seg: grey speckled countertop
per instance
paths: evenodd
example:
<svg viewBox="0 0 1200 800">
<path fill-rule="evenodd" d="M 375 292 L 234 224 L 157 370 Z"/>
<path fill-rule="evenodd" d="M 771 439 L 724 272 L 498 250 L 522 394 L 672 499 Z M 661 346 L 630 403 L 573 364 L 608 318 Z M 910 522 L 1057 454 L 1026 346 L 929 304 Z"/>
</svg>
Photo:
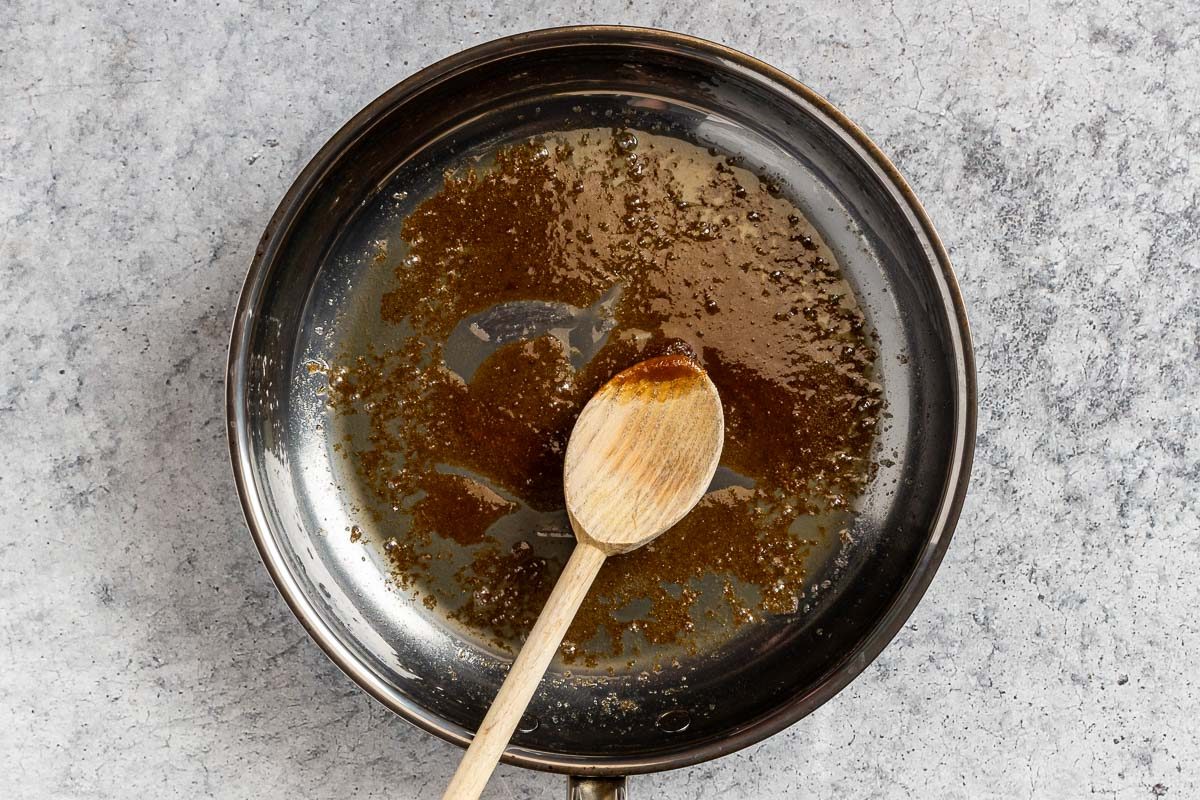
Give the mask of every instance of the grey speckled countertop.
<svg viewBox="0 0 1200 800">
<path fill-rule="evenodd" d="M 976 339 L 982 405 L 974 483 L 945 564 L 903 633 L 851 687 L 808 719 L 759 746 L 695 768 L 635 780 L 635 798 L 1200 798 L 1200 504 L 1200 352 L 1200 14 L 1191 3 L 896 0 L 887 4 L 740 2 L 361 3 L 53 3 L 16 0 L 0 18 L 0 426 L 6 449 L 0 479 L 0 798 L 435 798 L 460 752 L 394 718 L 346 679 L 307 638 L 276 593 L 246 534 L 229 472 L 223 421 L 223 369 L 232 308 L 258 236 L 276 202 L 306 160 L 357 109 L 413 70 L 468 45 L 520 30 L 574 22 L 617 21 L 676 29 L 724 42 L 782 67 L 836 102 L 898 162 L 937 223 L 959 272 Z M 560 798 L 561 778 L 502 767 L 491 798 Z"/>
</svg>

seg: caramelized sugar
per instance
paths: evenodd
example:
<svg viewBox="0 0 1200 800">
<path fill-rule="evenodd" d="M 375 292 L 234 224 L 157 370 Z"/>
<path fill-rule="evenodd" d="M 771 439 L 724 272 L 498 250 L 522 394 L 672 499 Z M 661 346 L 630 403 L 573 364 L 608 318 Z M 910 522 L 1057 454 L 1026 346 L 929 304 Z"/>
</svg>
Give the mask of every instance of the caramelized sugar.
<svg viewBox="0 0 1200 800">
<path fill-rule="evenodd" d="M 384 321 L 413 332 L 398 349 L 346 355 L 328 372 L 333 412 L 361 420 L 363 433 L 346 443 L 346 450 L 372 493 L 381 526 L 397 533 L 385 546 L 399 584 L 449 608 L 450 615 L 501 644 L 519 640 L 536 618 L 569 549 L 561 485 L 563 457 L 574 420 L 591 395 L 618 372 L 651 356 L 693 353 L 720 391 L 726 421 L 725 486 L 710 492 L 690 515 L 648 547 L 608 560 L 563 646 L 567 659 L 636 658 L 644 646 L 696 648 L 702 633 L 797 609 L 805 595 L 806 557 L 827 531 L 813 520 L 842 521 L 872 473 L 870 454 L 883 396 L 873 377 L 876 354 L 855 297 L 820 236 L 778 188 L 729 159 L 676 139 L 627 130 L 570 133 L 501 149 L 491 164 L 446 175 L 444 187 L 418 207 L 403 224 L 404 253 L 379 310 Z M 489 313 L 532 302 L 546 321 L 514 334 Z M 477 365 L 452 369 L 454 336 L 466 334 L 485 355 Z M 533 521 L 514 540 L 497 532 L 516 519 Z M 688 357 L 676 355 L 662 362 L 668 372 Z M 450 580 L 434 580 L 439 564 L 448 565 Z"/>
</svg>

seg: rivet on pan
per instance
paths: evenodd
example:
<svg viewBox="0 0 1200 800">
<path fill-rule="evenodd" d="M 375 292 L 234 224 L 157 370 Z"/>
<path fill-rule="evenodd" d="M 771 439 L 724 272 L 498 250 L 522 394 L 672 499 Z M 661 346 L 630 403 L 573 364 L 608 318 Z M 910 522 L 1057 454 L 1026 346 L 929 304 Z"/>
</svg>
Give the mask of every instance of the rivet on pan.
<svg viewBox="0 0 1200 800">
<path fill-rule="evenodd" d="M 531 715 L 523 716 L 517 726 L 517 731 L 520 733 L 531 733 L 539 727 L 541 721 L 536 717 Z"/>
<path fill-rule="evenodd" d="M 666 712 L 659 716 L 656 722 L 657 727 L 665 732 L 672 733 L 677 733 L 686 730 L 690 725 L 691 721 L 690 714 L 685 710 L 678 709 Z"/>
</svg>

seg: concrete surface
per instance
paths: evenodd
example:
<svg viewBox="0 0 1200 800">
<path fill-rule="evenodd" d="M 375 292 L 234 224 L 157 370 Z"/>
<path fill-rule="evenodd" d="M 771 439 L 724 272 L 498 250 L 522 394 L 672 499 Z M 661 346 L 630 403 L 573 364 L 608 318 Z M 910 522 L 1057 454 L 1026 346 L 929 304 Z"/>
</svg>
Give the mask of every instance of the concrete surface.
<svg viewBox="0 0 1200 800">
<path fill-rule="evenodd" d="M 859 681 L 809 719 L 764 744 L 710 764 L 634 781 L 634 798 L 1192 798 L 1200 796 L 1198 460 L 1200 256 L 1200 14 L 1195 3 L 895 0 L 889 4 L 602 0 L 537 3 L 61 3 L 18 0 L 0 12 L 0 434 L 7 446 L 0 481 L 0 798 L 436 798 L 460 752 L 398 720 L 359 691 L 311 644 L 275 592 L 244 530 L 227 463 L 221 388 L 230 314 L 260 230 L 299 168 L 353 112 L 411 71 L 473 43 L 530 28 L 584 21 L 620 21 L 682 30 L 728 43 L 777 64 L 831 98 L 870 132 L 909 177 L 942 232 L 961 277 L 976 338 L 982 399 L 975 482 L 946 564 L 905 631 Z M 491 798 L 561 798 L 561 778 L 501 768 Z"/>
</svg>

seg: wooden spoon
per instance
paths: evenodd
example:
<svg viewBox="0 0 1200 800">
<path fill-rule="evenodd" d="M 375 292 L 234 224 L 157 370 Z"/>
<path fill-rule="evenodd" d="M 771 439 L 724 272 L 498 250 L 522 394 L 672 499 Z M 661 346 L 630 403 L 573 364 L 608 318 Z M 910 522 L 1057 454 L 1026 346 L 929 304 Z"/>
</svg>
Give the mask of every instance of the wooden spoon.
<svg viewBox="0 0 1200 800">
<path fill-rule="evenodd" d="M 703 496 L 717 467 L 724 440 L 723 412 L 716 388 L 703 370 L 687 355 L 677 354 L 648 359 L 615 376 L 588 402 L 574 426 L 566 451 L 564 477 L 566 507 L 578 543 L 446 791 L 442 800 L 477 800 L 485 786 L 587 592 L 607 556 L 628 552 L 653 540 L 685 516 Z"/>
</svg>

